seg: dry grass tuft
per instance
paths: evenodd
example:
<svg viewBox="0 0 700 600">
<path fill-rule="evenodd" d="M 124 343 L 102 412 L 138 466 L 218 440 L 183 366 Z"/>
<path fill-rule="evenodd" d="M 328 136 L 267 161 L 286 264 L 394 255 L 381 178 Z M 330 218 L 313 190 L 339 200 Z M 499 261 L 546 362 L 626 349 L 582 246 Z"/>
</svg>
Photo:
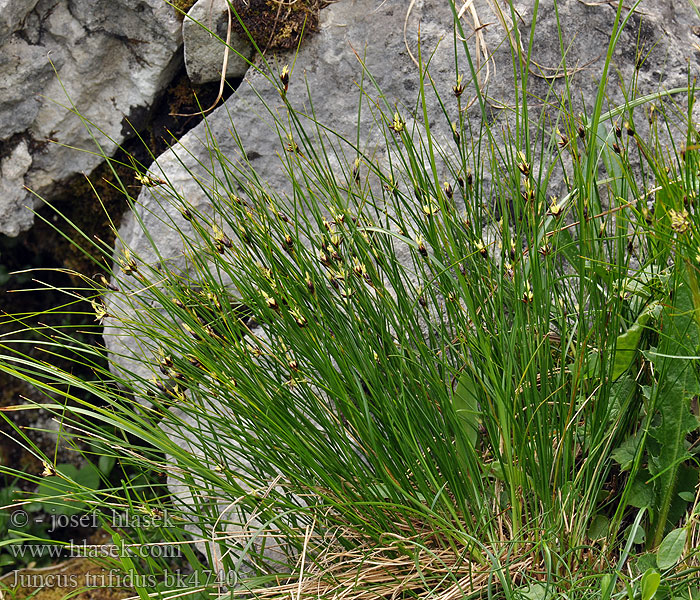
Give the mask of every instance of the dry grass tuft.
<svg viewBox="0 0 700 600">
<path fill-rule="evenodd" d="M 352 549 L 341 548 L 338 542 L 328 544 L 327 537 L 314 535 L 308 528 L 304 535 L 304 551 L 298 560 L 295 575 L 271 587 L 232 590 L 234 597 L 252 597 L 264 600 L 299 600 L 310 598 L 357 600 L 411 598 L 429 598 L 433 600 L 454 600 L 484 591 L 488 587 L 500 587 L 498 571 L 512 582 L 517 582 L 524 573 L 533 578 L 543 568 L 533 550 L 533 544 L 519 544 L 519 555 L 514 559 L 512 543 L 502 543 L 500 550 L 489 557 L 486 552 L 476 549 L 474 545 L 451 543 L 432 532 L 404 536 L 393 534 L 384 536 L 381 545 L 369 540 L 363 541 L 358 534 L 343 532 L 342 539 L 346 542 L 351 541 Z"/>
</svg>

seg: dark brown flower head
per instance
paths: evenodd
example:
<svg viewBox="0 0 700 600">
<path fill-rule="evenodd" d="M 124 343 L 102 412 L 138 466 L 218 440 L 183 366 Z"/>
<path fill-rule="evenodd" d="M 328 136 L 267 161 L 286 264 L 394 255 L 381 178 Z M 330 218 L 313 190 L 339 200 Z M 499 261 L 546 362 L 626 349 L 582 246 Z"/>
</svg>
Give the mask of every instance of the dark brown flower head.
<svg viewBox="0 0 700 600">
<path fill-rule="evenodd" d="M 431 217 L 436 214 L 439 210 L 439 206 L 430 200 L 427 204 L 422 204 L 422 211 L 426 216 Z"/>
<path fill-rule="evenodd" d="M 138 266 L 136 262 L 132 256 L 128 248 L 124 248 L 123 257 L 119 258 L 119 264 L 123 271 L 126 275 L 130 275 L 138 272 Z"/>
<path fill-rule="evenodd" d="M 240 238 L 243 242 L 247 244 L 251 244 L 252 240 L 247 229 L 244 225 L 239 223 L 238 226 L 239 234 Z"/>
<path fill-rule="evenodd" d="M 279 311 L 279 305 L 275 299 L 271 297 L 264 294 L 263 294 L 266 304 L 269 308 L 275 311 Z"/>
<path fill-rule="evenodd" d="M 304 328 L 307 324 L 307 320 L 298 308 L 293 308 L 290 312 L 295 321 L 300 328 Z"/>
<path fill-rule="evenodd" d="M 460 98 L 464 91 L 465 87 L 463 83 L 463 77 L 460 73 L 457 77 L 456 83 L 453 87 L 453 92 L 456 98 Z"/>
<path fill-rule="evenodd" d="M 187 359 L 189 363 L 193 366 L 197 368 L 201 368 L 202 364 L 195 356 L 191 355 L 187 355 Z"/>
<path fill-rule="evenodd" d="M 315 294 L 315 286 L 308 271 L 305 274 L 305 282 L 308 290 L 312 295 Z"/>
<path fill-rule="evenodd" d="M 146 187 L 154 187 L 160 185 L 164 185 L 166 182 L 160 178 L 147 174 L 136 173 L 135 178 L 140 184 Z"/>
<path fill-rule="evenodd" d="M 331 264 L 328 256 L 325 251 L 323 249 L 319 250 L 317 255 L 319 260 L 324 266 L 329 267 L 330 267 Z"/>
<path fill-rule="evenodd" d="M 292 135 L 290 134 L 292 133 L 288 134 L 287 139 L 286 150 L 291 153 L 297 154 L 301 153 L 299 147 L 295 141 L 294 142 Z"/>
<path fill-rule="evenodd" d="M 562 212 L 562 208 L 556 196 L 551 196 L 550 201 L 550 207 L 549 205 L 548 213 L 554 217 L 558 217 Z"/>
<path fill-rule="evenodd" d="M 559 147 L 563 149 L 567 147 L 569 143 L 569 141 L 568 137 L 564 134 L 558 131 L 560 139 L 558 143 Z"/>
<path fill-rule="evenodd" d="M 101 273 L 95 273 L 92 278 L 99 283 L 104 287 L 112 291 L 119 291 L 117 286 L 109 282 L 105 276 Z"/>
<path fill-rule="evenodd" d="M 282 70 L 280 74 L 280 80 L 283 86 L 285 94 L 288 91 L 290 74 L 289 66 L 285 65 Z"/>
<path fill-rule="evenodd" d="M 649 110 L 648 120 L 650 125 L 652 125 L 656 119 L 657 114 L 657 110 L 655 105 L 651 103 Z"/>
<path fill-rule="evenodd" d="M 445 181 L 444 185 L 444 189 L 445 195 L 448 199 L 452 199 L 453 197 L 453 189 L 450 183 Z"/>
<path fill-rule="evenodd" d="M 202 339 L 201 338 L 199 334 L 186 323 L 183 323 L 182 326 L 185 331 L 193 338 L 198 341 Z"/>
<path fill-rule="evenodd" d="M 224 248 L 231 249 L 233 245 L 231 241 L 228 237 L 223 231 L 217 224 L 212 224 L 213 237 L 216 244 L 217 250 L 220 254 L 224 254 Z"/>
<path fill-rule="evenodd" d="M 531 171 L 531 167 L 530 163 L 526 159 L 525 155 L 522 151 L 518 151 L 518 161 L 517 165 L 519 170 L 525 177 L 529 176 Z"/>
<path fill-rule="evenodd" d="M 357 277 L 364 277 L 367 273 L 365 265 L 356 257 L 353 257 L 352 261 L 353 265 L 353 271 Z"/>
</svg>

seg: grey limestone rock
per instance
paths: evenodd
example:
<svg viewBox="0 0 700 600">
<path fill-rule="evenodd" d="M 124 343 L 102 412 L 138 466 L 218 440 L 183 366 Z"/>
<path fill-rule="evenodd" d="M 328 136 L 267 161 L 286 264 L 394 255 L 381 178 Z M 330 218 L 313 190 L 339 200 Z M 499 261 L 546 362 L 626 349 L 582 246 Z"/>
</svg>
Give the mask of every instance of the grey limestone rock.
<svg viewBox="0 0 700 600">
<path fill-rule="evenodd" d="M 3 188 L 12 188 L 13 194 L 0 197 L 0 233 L 15 235 L 31 226 L 34 217 L 24 206 L 35 207 L 41 204 L 37 197 L 23 189 L 24 184 L 38 195 L 48 196 L 63 182 L 76 173 L 88 173 L 101 162 L 90 131 L 74 112 L 72 106 L 86 119 L 111 139 L 98 135 L 102 150 L 110 156 L 119 144 L 134 133 L 128 121 L 138 128 L 157 96 L 170 80 L 179 60 L 178 50 L 181 43 L 181 26 L 172 7 L 161 0 L 5 0 L 0 3 L 0 65 L 3 75 L 0 85 L 0 144 L 12 144 L 11 137 L 17 134 L 30 141 L 31 164 L 22 179 L 3 181 Z M 87 151 L 77 153 L 67 146 Z"/>
<path fill-rule="evenodd" d="M 19 28 L 22 22 L 37 4 L 38 0 L 0 0 L 0 44 L 3 44 L 10 35 Z"/>
<path fill-rule="evenodd" d="M 0 213 L 0 228 L 10 235 L 17 235 L 22 228 L 27 228 L 31 223 L 31 212 L 22 210 L 22 202 L 27 199 L 23 187 L 24 178 L 32 163 L 26 140 L 21 140 L 13 149 L 7 157 L 0 162 L 0 202 L 8 208 Z M 21 215 L 24 219 L 11 218 L 15 215 Z"/>
<path fill-rule="evenodd" d="M 414 117 L 418 91 L 418 68 L 408 53 L 403 32 L 407 3 L 396 0 L 341 0 L 322 10 L 320 31 L 305 42 L 296 57 L 291 53 L 267 59 L 278 68 L 295 63 L 288 99 L 297 108 L 308 108 L 307 88 L 311 92 L 316 118 L 352 140 L 356 134 L 359 94 L 356 85 L 363 73 L 356 51 L 379 86 L 387 103 L 400 109 L 409 124 Z M 213 181 L 201 164 L 209 164 L 208 131 L 216 138 L 219 149 L 234 165 L 241 155 L 237 144 L 228 131 L 235 129 L 258 176 L 275 190 L 287 190 L 288 180 L 277 156 L 282 148 L 276 131 L 271 129 L 258 95 L 276 112 L 284 107 L 277 90 L 256 69 L 251 69 L 240 87 L 226 103 L 180 140 L 179 145 L 161 155 L 151 169 L 158 176 L 165 174 L 179 193 L 199 208 L 209 205 L 197 179 Z M 624 31 L 609 74 L 608 97 L 604 110 L 624 100 L 619 88 L 622 80 L 628 87 L 634 78 L 640 94 L 687 84 L 687 71 L 696 72 L 700 63 L 700 51 L 694 49 L 698 20 L 691 6 L 669 0 L 641 2 L 641 6 Z M 606 3 L 589 6 L 577 0 L 559 0 L 558 5 L 565 40 L 567 69 L 573 78 L 574 100 L 582 111 L 592 108 L 616 10 Z M 418 56 L 417 43 L 419 22 L 424 58 L 430 54 L 430 74 L 446 101 L 451 120 L 457 118 L 456 104 L 449 101 L 455 80 L 454 53 L 452 47 L 452 13 L 448 3 L 435 0 L 421 0 L 414 5 L 407 22 L 407 43 L 414 57 Z M 486 77 L 486 63 L 482 63 L 482 84 L 493 119 L 504 120 L 514 102 L 511 54 L 498 18 L 482 2 L 479 15 L 486 45 L 494 54 Z M 555 95 L 564 92 L 560 79 L 563 69 L 555 12 L 549 4 L 541 7 L 537 19 L 537 41 L 529 88 L 543 99 L 551 86 Z M 154 238 L 159 240 L 159 254 L 171 258 L 180 254 L 180 236 L 156 216 L 165 209 L 176 219 L 177 208 L 159 206 L 152 189 L 144 189 L 139 198 L 141 215 Z M 120 233 L 126 244 L 147 260 L 153 253 L 135 217 L 126 216 Z M 381 161 L 383 136 L 373 127 L 369 110 L 363 110 L 360 146 Z M 450 145 L 451 136 L 437 102 L 428 107 L 431 126 L 438 140 Z M 519 1 L 515 5 L 521 35 L 527 36 L 532 18 L 532 2 Z M 649 55 L 638 70 L 635 64 L 639 51 Z M 474 94 L 474 85 L 466 81 L 465 97 Z M 467 76 L 466 60 L 460 58 L 460 69 Z M 472 119 L 480 118 L 474 105 L 469 114 Z M 365 79 L 370 96 L 378 96 Z M 464 26 L 467 35 L 471 31 L 465 15 Z"/>
</svg>

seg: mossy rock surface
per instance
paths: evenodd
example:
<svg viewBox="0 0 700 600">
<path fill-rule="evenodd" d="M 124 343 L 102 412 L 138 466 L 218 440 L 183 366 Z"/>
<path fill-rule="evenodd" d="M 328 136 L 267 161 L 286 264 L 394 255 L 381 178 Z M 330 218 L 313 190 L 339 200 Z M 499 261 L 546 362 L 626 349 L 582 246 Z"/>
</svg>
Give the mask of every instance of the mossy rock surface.
<svg viewBox="0 0 700 600">
<path fill-rule="evenodd" d="M 250 35 L 257 46 L 261 51 L 274 50 L 288 50 L 296 48 L 300 42 L 301 36 L 318 30 L 320 10 L 329 3 L 321 0 L 298 0 L 292 3 L 281 0 L 233 0 L 232 4 L 237 13 L 240 20 L 235 19 L 234 30 L 242 36 Z M 241 26 L 241 21 L 245 27 Z"/>
<path fill-rule="evenodd" d="M 184 16 L 187 12 L 198 0 L 172 0 L 172 4 L 174 8 L 177 12 L 177 14 L 180 19 L 184 19 Z"/>
<path fill-rule="evenodd" d="M 233 16 L 233 29 L 244 38 L 251 36 L 260 50 L 288 50 L 297 47 L 302 35 L 318 30 L 319 10 L 330 3 L 326 0 L 297 0 L 291 3 L 284 0 L 231 0 L 231 4 L 239 17 Z M 180 19 L 184 19 L 185 14 L 198 0 L 172 0 L 172 4 Z"/>
</svg>

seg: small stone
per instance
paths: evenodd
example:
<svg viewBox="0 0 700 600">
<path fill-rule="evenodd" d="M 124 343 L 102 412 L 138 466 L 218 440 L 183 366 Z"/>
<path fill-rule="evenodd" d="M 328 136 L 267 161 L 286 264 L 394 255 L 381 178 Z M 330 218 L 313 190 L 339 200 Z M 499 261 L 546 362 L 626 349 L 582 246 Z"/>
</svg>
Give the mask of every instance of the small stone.
<svg viewBox="0 0 700 600">
<path fill-rule="evenodd" d="M 188 75 L 193 84 L 202 84 L 220 80 L 224 61 L 225 46 L 214 34 L 223 40 L 227 38 L 228 17 L 226 0 L 198 0 L 185 16 L 182 29 L 185 64 Z M 237 51 L 229 50 L 226 74 L 226 78 L 240 78 L 244 76 L 253 53 L 253 47 L 249 40 L 233 30 L 231 34 L 230 46 Z M 232 15 L 232 25 L 236 24 L 236 16 Z"/>
</svg>

